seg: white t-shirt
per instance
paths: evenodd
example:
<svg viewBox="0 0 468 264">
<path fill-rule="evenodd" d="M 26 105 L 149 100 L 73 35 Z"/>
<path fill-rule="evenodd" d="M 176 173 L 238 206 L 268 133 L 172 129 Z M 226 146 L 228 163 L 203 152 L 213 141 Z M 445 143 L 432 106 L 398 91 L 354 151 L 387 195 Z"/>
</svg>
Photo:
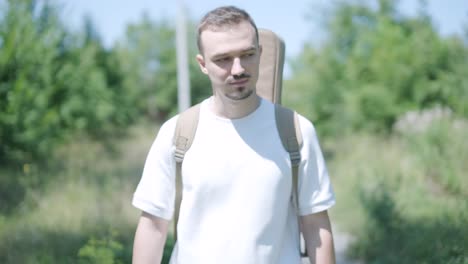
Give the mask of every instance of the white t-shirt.
<svg viewBox="0 0 468 264">
<path fill-rule="evenodd" d="M 187 264 L 231 263 L 236 264 L 283 264 L 300 263 L 298 236 L 297 216 L 291 200 L 292 190 L 292 179 L 289 155 L 283 147 L 276 127 L 273 104 L 263 98 L 257 110 L 244 118 L 231 120 L 216 116 L 209 108 L 211 98 L 202 102 L 198 127 L 192 146 L 186 153 L 182 167 L 183 187 L 183 194 L 178 225 L 178 238 L 170 263 Z M 174 210 L 175 188 L 175 167 L 173 139 L 177 116 L 163 124 L 148 154 L 142 177 L 134 195 L 133 202 L 134 206 L 148 213 L 168 220 L 172 218 Z M 301 163 L 299 169 L 299 215 L 305 215 L 327 210 L 336 202 L 315 130 L 310 121 L 300 116 L 300 126 L 303 137 L 303 145 L 301 149 Z"/>
</svg>

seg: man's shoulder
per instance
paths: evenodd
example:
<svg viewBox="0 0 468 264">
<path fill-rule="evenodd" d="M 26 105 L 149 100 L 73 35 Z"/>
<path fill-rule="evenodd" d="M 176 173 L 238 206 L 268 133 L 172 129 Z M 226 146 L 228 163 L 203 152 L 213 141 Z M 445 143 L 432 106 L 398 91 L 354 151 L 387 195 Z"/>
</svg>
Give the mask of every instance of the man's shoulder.
<svg viewBox="0 0 468 264">
<path fill-rule="evenodd" d="M 176 115 L 163 122 L 159 129 L 157 137 L 172 138 L 173 135 L 177 124 L 177 120 L 179 119 L 179 114 Z"/>
<path fill-rule="evenodd" d="M 186 109 L 172 117 L 167 120 L 161 125 L 161 129 L 168 130 L 174 132 L 178 123 L 180 122 L 184 122 L 181 116 L 186 116 L 188 113 L 193 112 L 193 109 L 199 108 L 199 110 L 202 105 L 206 104 L 207 99 L 203 101 Z"/>
<path fill-rule="evenodd" d="M 315 128 L 313 122 L 308 118 L 303 115 L 299 112 L 293 108 L 281 105 L 281 107 L 289 110 L 295 113 L 299 122 L 299 127 L 303 135 L 306 134 L 311 134 L 309 133 L 315 134 Z"/>
<path fill-rule="evenodd" d="M 315 131 L 315 128 L 313 122 L 308 118 L 301 114 L 296 112 L 299 120 L 300 126 L 306 128 L 304 129 Z"/>
</svg>

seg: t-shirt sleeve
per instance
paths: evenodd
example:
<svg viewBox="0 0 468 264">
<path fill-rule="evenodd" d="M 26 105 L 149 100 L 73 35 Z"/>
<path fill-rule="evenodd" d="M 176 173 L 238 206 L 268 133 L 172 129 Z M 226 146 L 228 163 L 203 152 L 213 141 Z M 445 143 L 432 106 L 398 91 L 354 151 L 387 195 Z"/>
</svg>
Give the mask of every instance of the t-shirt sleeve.
<svg viewBox="0 0 468 264">
<path fill-rule="evenodd" d="M 301 162 L 299 170 L 299 182 L 298 186 L 299 198 L 299 215 L 307 215 L 327 210 L 335 204 L 335 197 L 328 173 L 324 158 L 322 153 L 314 126 L 310 121 L 299 115 L 301 131 L 303 136 L 303 144 L 301 150 Z"/>
<path fill-rule="evenodd" d="M 152 215 L 160 217 L 167 220 L 171 220 L 174 211 L 175 193 L 175 166 L 173 138 L 176 122 L 176 116 L 163 124 L 160 129 L 150 149 L 146 159 L 142 175 L 139 183 L 134 193 L 132 203 L 135 207 Z"/>
</svg>

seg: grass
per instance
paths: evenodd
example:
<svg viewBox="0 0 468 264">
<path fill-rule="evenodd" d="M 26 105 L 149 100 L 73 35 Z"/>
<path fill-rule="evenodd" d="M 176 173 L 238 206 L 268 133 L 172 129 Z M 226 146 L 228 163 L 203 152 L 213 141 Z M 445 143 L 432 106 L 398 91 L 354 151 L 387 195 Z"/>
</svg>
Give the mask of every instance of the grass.
<svg viewBox="0 0 468 264">
<path fill-rule="evenodd" d="M 468 126 L 453 128 L 450 123 L 437 123 L 427 131 L 419 134 L 393 135 L 389 137 L 370 135 L 356 135 L 345 137 L 329 147 L 334 156 L 330 159 L 329 165 L 338 200 L 336 207 L 331 210 L 332 219 L 354 236 L 355 240 L 349 251 L 350 255 L 370 263 L 468 263 L 468 180 L 466 176 L 468 155 L 468 142 L 465 138 L 468 133 Z"/>
<path fill-rule="evenodd" d="M 441 125 L 423 134 L 383 136 L 357 134 L 335 139 L 324 144 L 329 168 L 337 197 L 338 204 L 331 210 L 332 221 L 341 229 L 353 235 L 354 239 L 349 252 L 351 256 L 362 260 L 366 263 L 468 263 L 468 212 L 467 177 L 468 143 L 465 139 L 468 129 L 450 129 Z M 86 139 L 77 139 L 74 143 L 59 149 L 51 166 L 41 169 L 30 164 L 19 171 L 1 171 L 2 175 L 27 179 L 19 185 L 9 182 L 11 188 L 2 187 L 2 196 L 11 199 L 11 204 L 4 204 L 0 219 L 0 263 L 130 263 L 134 232 L 140 212 L 131 205 L 132 194 L 140 178 L 145 158 L 157 130 L 157 126 L 138 126 L 131 130 L 129 137 L 116 143 L 111 152 L 100 144 Z M 174 242 L 170 234 L 166 247 L 163 263 L 167 263 Z"/>
<path fill-rule="evenodd" d="M 13 211 L 0 216 L 0 263 L 101 263 L 108 261 L 112 263 L 131 263 L 131 252 L 134 232 L 139 214 L 139 211 L 131 206 L 132 194 L 140 178 L 146 154 L 156 131 L 156 127 L 139 127 L 131 130 L 129 138 L 118 142 L 111 152 L 100 144 L 86 139 L 80 139 L 57 151 L 58 162 L 46 169 L 30 169 L 21 172 L 31 179 L 48 177 L 47 183 L 36 185 L 30 183 L 22 200 Z M 78 256 L 81 248 L 86 248 L 85 253 Z M 104 262 L 102 256 L 108 256 Z M 89 252 L 96 254 L 91 257 Z"/>
</svg>

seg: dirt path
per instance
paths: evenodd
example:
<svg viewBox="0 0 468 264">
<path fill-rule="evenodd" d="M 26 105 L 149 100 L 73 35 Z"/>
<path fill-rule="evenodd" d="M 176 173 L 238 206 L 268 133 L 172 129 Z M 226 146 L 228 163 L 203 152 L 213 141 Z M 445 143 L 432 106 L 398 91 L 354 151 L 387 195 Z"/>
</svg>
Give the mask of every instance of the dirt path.
<svg viewBox="0 0 468 264">
<path fill-rule="evenodd" d="M 335 227 L 333 229 L 334 235 L 334 239 L 336 258 L 336 264 L 360 264 L 360 262 L 348 259 L 346 256 L 346 250 L 351 241 L 351 236 L 348 234 L 341 232 Z M 304 258 L 302 262 L 302 264 L 310 264 L 309 260 L 305 258 Z"/>
<path fill-rule="evenodd" d="M 334 234 L 336 257 L 336 263 L 339 264 L 359 264 L 361 263 L 350 259 L 346 257 L 346 251 L 351 241 L 352 237 L 348 234 L 341 232 L 335 228 L 334 230 Z"/>
</svg>

